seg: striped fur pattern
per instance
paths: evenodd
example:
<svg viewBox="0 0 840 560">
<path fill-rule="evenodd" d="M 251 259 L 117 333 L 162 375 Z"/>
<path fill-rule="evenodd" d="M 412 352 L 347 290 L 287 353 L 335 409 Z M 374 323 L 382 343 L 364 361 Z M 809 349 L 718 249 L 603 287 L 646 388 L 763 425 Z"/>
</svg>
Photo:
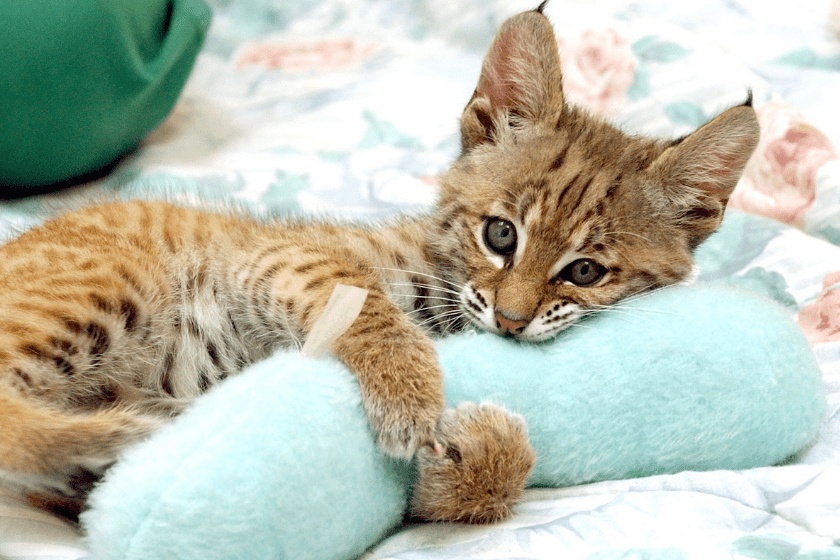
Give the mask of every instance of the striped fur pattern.
<svg viewBox="0 0 840 560">
<path fill-rule="evenodd" d="M 233 210 L 217 212 L 147 201 L 107 203 L 64 214 L 0 247 L 0 478 L 41 504 L 73 515 L 94 482 L 125 447 L 148 436 L 206 390 L 277 349 L 300 346 L 337 283 L 355 285 L 370 291 L 359 319 L 330 349 L 358 376 L 366 412 L 383 451 L 409 458 L 420 448 L 447 480 L 435 482 L 429 496 L 459 485 L 458 470 L 443 462 L 469 463 L 475 485 L 476 461 L 465 461 L 457 428 L 438 429 L 444 407 L 442 377 L 431 338 L 472 326 L 525 340 L 546 340 L 584 315 L 631 296 L 685 279 L 692 269 L 692 250 L 719 225 L 728 198 L 758 140 L 758 125 L 750 103 L 730 109 L 691 135 L 673 142 L 632 137 L 564 102 L 556 43 L 549 23 L 539 10 L 514 16 L 502 26 L 488 52 L 477 87 L 461 118 L 462 154 L 442 177 L 439 203 L 430 214 L 373 226 L 299 220 L 261 221 Z M 428 518 L 493 520 L 510 510 L 495 503 L 499 515 L 483 515 L 473 502 L 466 510 L 450 501 L 433 507 L 456 514 Z M 530 461 L 510 461 L 523 471 L 510 476 L 522 487 Z M 440 440 L 447 452 L 430 454 L 426 445 Z M 525 436 L 518 419 L 511 430 Z"/>
</svg>

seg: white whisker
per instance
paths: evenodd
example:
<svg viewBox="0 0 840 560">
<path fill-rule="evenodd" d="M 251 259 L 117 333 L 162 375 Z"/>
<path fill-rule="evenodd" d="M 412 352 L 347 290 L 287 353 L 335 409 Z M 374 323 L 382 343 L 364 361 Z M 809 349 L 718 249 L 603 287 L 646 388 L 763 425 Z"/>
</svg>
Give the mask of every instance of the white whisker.
<svg viewBox="0 0 840 560">
<path fill-rule="evenodd" d="M 676 312 L 665 310 L 659 310 L 657 309 L 629 306 L 628 303 L 632 303 L 625 300 L 612 305 L 593 305 L 592 307 L 600 312 L 601 311 L 614 311 L 632 315 L 634 311 L 638 311 L 645 312 L 679 316 L 680 314 Z"/>
<path fill-rule="evenodd" d="M 409 274 L 413 274 L 422 276 L 445 283 L 452 287 L 460 290 L 464 288 L 465 285 L 456 283 L 434 275 L 413 270 L 382 267 L 366 267 L 372 269 L 396 272 L 401 272 Z"/>
<path fill-rule="evenodd" d="M 460 292 L 428 284 L 418 283 L 407 283 L 393 283 L 389 286 L 410 287 L 417 287 L 440 291 L 441 292 L 453 295 L 460 296 Z M 438 297 L 429 295 L 425 297 Z"/>
<path fill-rule="evenodd" d="M 666 289 L 670 286 L 661 286 L 654 289 L 647 288 L 643 288 L 634 293 L 627 296 L 623 298 L 619 302 L 623 304 L 630 303 L 642 300 L 655 294 L 662 290 Z"/>
<path fill-rule="evenodd" d="M 459 309 L 447 312 L 437 315 L 433 316 L 421 322 L 415 324 L 416 326 L 421 328 L 427 325 L 449 317 L 458 317 L 462 315 Z"/>
<path fill-rule="evenodd" d="M 578 319 L 574 321 L 562 326 L 562 327 L 558 332 L 558 333 L 567 328 L 570 327 L 589 329 L 593 328 L 591 326 L 582 324 L 577 321 L 580 319 Z"/>
<path fill-rule="evenodd" d="M 453 315 L 446 323 L 443 328 L 444 332 L 445 332 L 451 329 L 454 330 L 454 325 L 456 325 L 459 320 L 466 320 L 463 314 L 455 315 Z"/>
<path fill-rule="evenodd" d="M 621 309 L 616 309 L 612 307 L 600 306 L 595 306 L 582 310 L 581 317 L 587 317 L 597 315 L 609 310 L 614 310 L 620 313 Z"/>
<path fill-rule="evenodd" d="M 407 313 L 417 313 L 430 310 L 444 308 L 453 309 L 458 307 L 450 303 L 448 304 L 443 304 L 431 306 L 425 306 L 407 311 Z"/>
</svg>

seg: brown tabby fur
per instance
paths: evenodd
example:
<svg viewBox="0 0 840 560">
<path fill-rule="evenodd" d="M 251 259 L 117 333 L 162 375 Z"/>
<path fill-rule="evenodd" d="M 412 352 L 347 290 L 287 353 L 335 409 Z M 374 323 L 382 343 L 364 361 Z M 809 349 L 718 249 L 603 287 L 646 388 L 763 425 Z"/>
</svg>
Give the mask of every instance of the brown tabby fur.
<svg viewBox="0 0 840 560">
<path fill-rule="evenodd" d="M 469 324 L 527 341 L 548 339 L 580 317 L 630 296 L 683 280 L 692 270 L 692 251 L 719 226 L 727 201 L 758 139 L 758 125 L 750 103 L 729 110 L 686 138 L 672 142 L 632 137 L 563 101 L 558 53 L 551 25 L 539 10 L 514 16 L 501 27 L 485 59 L 479 83 L 461 119 L 462 153 L 442 178 L 439 203 L 430 214 L 373 227 L 290 220 L 261 222 L 233 211 L 211 212 L 157 202 L 110 203 L 68 213 L 24 234 L 0 248 L 0 477 L 43 505 L 77 510 L 90 486 L 125 447 L 148 436 L 207 389 L 277 349 L 301 344 L 338 282 L 370 290 L 359 319 L 330 348 L 359 378 L 364 407 L 383 451 L 408 458 L 417 451 L 425 474 L 414 494 L 414 513 L 429 519 L 488 521 L 505 516 L 519 496 L 534 460 L 521 419 L 489 404 L 444 412 L 441 372 L 430 336 L 461 330 Z M 507 253 L 492 249 L 487 234 L 490 222 L 515 227 L 516 243 Z M 444 454 L 426 445 L 440 440 Z"/>
</svg>

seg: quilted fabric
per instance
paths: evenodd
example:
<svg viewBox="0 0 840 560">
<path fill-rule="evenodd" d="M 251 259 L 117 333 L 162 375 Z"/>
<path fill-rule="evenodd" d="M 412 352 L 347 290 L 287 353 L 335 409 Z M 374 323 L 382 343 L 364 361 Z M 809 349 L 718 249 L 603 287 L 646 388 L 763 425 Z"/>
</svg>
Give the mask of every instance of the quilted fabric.
<svg viewBox="0 0 840 560">
<path fill-rule="evenodd" d="M 703 3 L 662 0 L 550 0 L 546 10 L 563 45 L 563 63 L 572 98 L 628 130 L 671 137 L 682 135 L 720 110 L 743 101 L 751 87 L 764 133 L 761 147 L 729 208 L 724 229 L 703 245 L 698 282 L 724 283 L 768 295 L 782 305 L 806 335 L 821 371 L 828 409 L 812 445 L 786 463 L 769 468 L 681 473 L 552 489 L 532 489 L 513 520 L 496 526 L 466 529 L 439 525 L 406 527 L 366 554 L 365 559 L 538 558 L 596 559 L 632 557 L 702 560 L 840 558 L 840 266 L 840 117 L 836 95 L 840 88 L 840 41 L 828 0 L 711 0 Z M 266 212 L 325 213 L 364 220 L 426 209 L 436 196 L 436 176 L 458 154 L 457 117 L 473 91 L 484 51 L 499 23 L 515 12 L 535 8 L 537 0 L 393 0 L 209 0 L 215 19 L 173 114 L 107 176 L 71 191 L 0 203 L 0 235 L 31 225 L 62 204 L 93 197 L 167 190 L 180 199 L 223 198 Z M 82 557 L 84 546 L 62 534 L 42 531 L 42 517 L 24 507 L 5 504 L 0 511 L 0 556 L 29 560 L 64 550 L 68 559 Z"/>
</svg>

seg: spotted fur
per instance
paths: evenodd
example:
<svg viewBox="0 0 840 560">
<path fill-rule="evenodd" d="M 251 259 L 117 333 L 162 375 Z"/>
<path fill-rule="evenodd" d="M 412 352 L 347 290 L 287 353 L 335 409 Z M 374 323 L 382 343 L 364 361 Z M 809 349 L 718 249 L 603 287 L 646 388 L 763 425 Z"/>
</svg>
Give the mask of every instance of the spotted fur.
<svg viewBox="0 0 840 560">
<path fill-rule="evenodd" d="M 461 119 L 462 153 L 442 178 L 439 202 L 430 214 L 369 226 L 302 220 L 261 221 L 232 210 L 218 212 L 147 201 L 114 202 L 67 213 L 27 232 L 0 248 L 0 478 L 40 503 L 74 514 L 92 485 L 123 448 L 148 436 L 208 389 L 276 350 L 301 345 L 337 283 L 355 285 L 370 291 L 358 320 L 330 348 L 359 378 L 364 406 L 383 451 L 410 458 L 418 448 L 436 440 L 436 431 L 462 433 L 440 419 L 444 405 L 441 374 L 431 338 L 473 326 L 525 340 L 546 340 L 588 313 L 628 297 L 685 279 L 692 267 L 691 251 L 719 225 L 727 199 L 757 141 L 758 125 L 750 103 L 730 109 L 688 137 L 672 142 L 633 137 L 563 101 L 558 51 L 551 27 L 539 10 L 514 17 L 502 26 L 487 54 L 477 88 Z M 470 464 L 470 485 L 482 480 L 474 463 L 442 435 L 449 448 L 434 467 L 450 478 L 430 488 L 458 487 L 458 469 L 438 463 Z M 457 519 L 485 520 L 499 516 L 469 508 L 460 516 L 451 502 L 439 506 Z M 493 504 L 492 511 L 508 512 L 506 504 Z"/>
</svg>

